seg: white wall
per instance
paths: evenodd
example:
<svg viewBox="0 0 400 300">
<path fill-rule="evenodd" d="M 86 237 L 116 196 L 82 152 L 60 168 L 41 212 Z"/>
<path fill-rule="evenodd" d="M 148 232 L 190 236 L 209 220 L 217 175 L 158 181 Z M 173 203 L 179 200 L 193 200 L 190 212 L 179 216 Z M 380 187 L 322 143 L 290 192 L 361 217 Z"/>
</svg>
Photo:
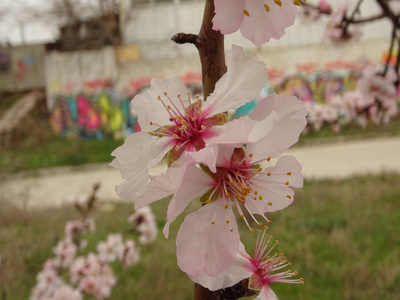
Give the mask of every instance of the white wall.
<svg viewBox="0 0 400 300">
<path fill-rule="evenodd" d="M 153 3 L 139 7 L 131 7 L 131 0 L 121 0 L 121 26 L 123 33 L 123 39 L 125 44 L 138 44 L 140 49 L 141 56 L 146 59 L 152 59 L 166 57 L 179 57 L 190 54 L 196 54 L 196 48 L 192 45 L 176 45 L 170 39 L 174 34 L 180 32 L 193 33 L 197 33 L 200 27 L 204 6 L 204 1 L 186 1 L 179 3 L 180 0 L 174 0 L 170 3 Z M 297 18 L 295 25 L 286 30 L 286 35 L 279 40 L 272 40 L 262 48 L 287 47 L 306 45 L 321 44 L 325 26 L 324 21 L 308 26 L 303 24 L 299 18 Z M 381 20 L 365 26 L 364 35 L 363 40 L 390 39 L 390 24 L 385 20 Z M 252 44 L 246 40 L 238 33 L 234 33 L 225 37 L 227 49 L 231 48 L 230 44 L 238 44 L 250 49 L 255 48 Z M 361 8 L 363 16 L 374 15 L 380 11 L 374 0 L 365 0 Z M 332 1 L 332 5 L 337 5 L 341 0 Z M 308 0 L 308 3 L 318 2 L 316 0 Z M 350 0 L 342 0 L 346 2 Z"/>
</svg>

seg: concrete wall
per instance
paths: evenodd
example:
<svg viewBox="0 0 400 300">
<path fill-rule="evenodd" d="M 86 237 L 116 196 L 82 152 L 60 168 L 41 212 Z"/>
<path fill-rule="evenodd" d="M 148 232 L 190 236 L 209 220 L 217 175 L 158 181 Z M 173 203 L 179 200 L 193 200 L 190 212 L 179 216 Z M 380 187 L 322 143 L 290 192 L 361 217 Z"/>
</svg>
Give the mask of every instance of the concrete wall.
<svg viewBox="0 0 400 300">
<path fill-rule="evenodd" d="M 191 45 L 177 45 L 170 41 L 171 37 L 178 32 L 197 33 L 200 27 L 204 6 L 204 1 L 170 0 L 166 3 L 153 0 L 140 0 L 143 5 L 133 5 L 139 0 L 121 0 L 121 26 L 124 43 L 129 44 L 134 43 L 139 46 L 140 52 L 143 57 L 150 59 L 166 57 L 181 57 L 190 54 L 196 54 L 196 49 Z M 317 45 L 321 44 L 325 28 L 325 22 L 327 18 L 318 22 L 317 24 L 305 25 L 301 18 L 297 18 L 294 26 L 287 29 L 284 37 L 279 40 L 271 40 L 262 48 L 288 47 L 294 47 L 306 45 Z M 363 41 L 382 39 L 390 39 L 390 24 L 385 20 L 380 20 L 365 26 Z M 226 44 L 228 49 L 234 44 L 241 45 L 249 49 L 253 49 L 254 45 L 246 40 L 238 32 L 230 35 L 225 36 Z M 361 7 L 363 16 L 374 15 L 380 11 L 374 0 L 366 0 Z M 337 5 L 340 1 L 330 1 L 333 5 Z M 312 3 L 318 0 L 307 0 Z"/>
<path fill-rule="evenodd" d="M 44 58 L 45 50 L 43 45 L 28 45 L 24 46 L 18 46 L 10 48 L 0 48 L 0 91 L 16 91 L 34 88 L 41 88 L 45 86 Z"/>
</svg>

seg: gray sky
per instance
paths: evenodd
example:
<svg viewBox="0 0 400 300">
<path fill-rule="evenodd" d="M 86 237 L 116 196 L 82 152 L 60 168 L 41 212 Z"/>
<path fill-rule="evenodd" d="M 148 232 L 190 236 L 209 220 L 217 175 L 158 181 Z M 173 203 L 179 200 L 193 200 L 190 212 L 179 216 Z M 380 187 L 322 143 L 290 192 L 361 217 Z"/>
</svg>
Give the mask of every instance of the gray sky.
<svg viewBox="0 0 400 300">
<path fill-rule="evenodd" d="M 21 44 L 23 38 L 26 43 L 31 43 L 49 41 L 53 41 L 56 34 L 56 27 L 52 26 L 50 27 L 39 20 L 35 21 L 28 19 L 29 11 L 26 6 L 37 8 L 39 10 L 42 8 L 48 7 L 48 1 L 44 0 L 0 0 L 0 11 L 2 14 L 0 18 L 0 42 L 10 42 L 15 45 Z"/>
<path fill-rule="evenodd" d="M 32 12 L 36 12 L 39 13 L 47 10 L 51 7 L 51 3 L 57 0 L 0 0 L 0 42 L 10 42 L 14 45 L 21 44 L 23 41 L 28 44 L 32 43 L 49 42 L 54 40 L 57 36 L 57 24 L 63 21 L 55 18 L 49 19 L 41 19 L 32 17 Z M 87 8 L 83 13 L 82 10 L 78 9 L 80 16 L 91 15 L 95 12 L 98 6 L 96 0 L 71 0 L 81 6 L 90 5 L 91 8 L 88 12 Z"/>
</svg>

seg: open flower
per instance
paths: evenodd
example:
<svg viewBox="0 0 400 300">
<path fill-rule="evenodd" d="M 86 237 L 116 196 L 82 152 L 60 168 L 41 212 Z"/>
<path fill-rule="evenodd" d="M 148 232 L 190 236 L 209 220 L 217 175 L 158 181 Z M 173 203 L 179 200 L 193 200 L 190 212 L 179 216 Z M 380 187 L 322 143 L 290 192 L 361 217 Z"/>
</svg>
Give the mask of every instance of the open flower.
<svg viewBox="0 0 400 300">
<path fill-rule="evenodd" d="M 274 165 L 272 158 L 277 158 L 289 147 L 296 142 L 306 123 L 305 117 L 306 111 L 303 104 L 293 96 L 280 96 L 273 94 L 261 100 L 256 110 L 251 113 L 249 117 L 243 117 L 221 126 L 218 137 L 211 139 L 206 147 L 197 152 L 188 152 L 165 173 L 153 179 L 143 192 L 134 202 L 137 209 L 170 194 L 174 194 L 168 207 L 164 236 L 168 236 L 169 226 L 184 210 L 192 200 L 201 197 L 206 205 L 188 216 L 182 224 L 177 237 L 177 255 L 180 268 L 192 276 L 196 276 L 204 272 L 212 276 L 218 274 L 234 260 L 239 244 L 239 234 L 233 208 L 235 208 L 250 230 L 254 230 L 245 216 L 245 210 L 260 227 L 263 223 L 254 216 L 259 214 L 264 221 L 270 222 L 263 214 L 282 209 L 292 204 L 294 193 L 291 187 L 301 188 L 303 183 L 300 165 L 293 156 L 281 156 Z"/>
<path fill-rule="evenodd" d="M 297 8 L 294 4 L 299 6 L 301 1 L 283 0 L 214 0 L 215 6 L 215 15 L 213 19 L 213 30 L 220 31 L 223 35 L 235 32 L 240 29 L 242 35 L 247 39 L 253 42 L 256 46 L 260 46 L 268 41 L 272 38 L 279 39 L 284 35 L 286 27 L 293 25 L 297 12 Z"/>
<path fill-rule="evenodd" d="M 214 126 L 224 124 L 227 116 L 222 112 L 237 108 L 257 97 L 266 84 L 267 76 L 265 64 L 259 61 L 253 56 L 245 56 L 241 47 L 233 46 L 233 49 L 226 54 L 227 64 L 227 71 L 216 84 L 215 90 L 204 102 L 198 97 L 192 100 L 190 94 L 181 80 L 177 78 L 161 80 L 153 79 L 151 83 L 151 91 L 145 94 L 136 96 L 132 101 L 132 106 L 138 115 L 138 121 L 143 132 L 135 133 L 129 136 L 123 145 L 115 150 L 112 154 L 115 158 L 110 165 L 120 170 L 122 176 L 126 181 L 116 187 L 118 195 L 124 200 L 133 200 L 140 189 L 147 184 L 149 171 L 168 153 L 170 162 L 177 160 L 186 151 L 196 151 L 204 147 L 208 139 L 215 136 L 217 132 Z"/>
<path fill-rule="evenodd" d="M 284 283 L 304 283 L 303 278 L 292 279 L 290 278 L 298 275 L 297 271 L 292 272 L 291 270 L 282 271 L 283 269 L 291 265 L 283 255 L 276 253 L 272 254 L 274 247 L 280 243 L 276 240 L 270 248 L 269 244 L 274 237 L 267 235 L 264 230 L 264 233 L 259 232 L 255 252 L 253 257 L 247 254 L 243 245 L 241 244 L 233 264 L 216 276 L 210 276 L 204 273 L 196 277 L 191 277 L 192 280 L 213 291 L 233 286 L 242 280 L 249 278 L 249 284 L 248 288 L 256 291 L 260 291 L 259 296 L 254 300 L 277 300 L 278 298 L 271 288 L 271 283 L 279 282 Z"/>
</svg>

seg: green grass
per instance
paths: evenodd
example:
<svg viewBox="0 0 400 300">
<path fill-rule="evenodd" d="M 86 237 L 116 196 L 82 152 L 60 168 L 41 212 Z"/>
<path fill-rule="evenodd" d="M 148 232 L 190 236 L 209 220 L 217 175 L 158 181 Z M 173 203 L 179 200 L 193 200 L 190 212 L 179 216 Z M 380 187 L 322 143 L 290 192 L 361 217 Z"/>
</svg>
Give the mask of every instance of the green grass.
<svg viewBox="0 0 400 300">
<path fill-rule="evenodd" d="M 293 264 L 292 268 L 297 270 L 305 280 L 305 285 L 274 284 L 272 287 L 280 299 L 318 300 L 323 299 L 336 300 L 397 299 L 400 292 L 400 236 L 398 232 L 400 225 L 400 175 L 387 174 L 379 176 L 367 176 L 344 180 L 307 181 L 303 189 L 297 190 L 295 202 L 285 210 L 269 215 L 273 222 L 268 232 L 280 241 L 277 251 L 284 253 Z M 63 228 L 66 221 L 77 216 L 72 209 L 32 211 L 21 211 L 3 203 L 0 212 L 0 252 L 2 256 L 2 263 L 0 269 L 0 295 L 6 295 L 7 300 L 26 299 L 35 283 L 35 277 L 44 262 L 51 254 L 51 250 L 62 236 Z M 161 234 L 154 244 L 147 246 L 141 246 L 141 261 L 137 266 L 123 270 L 117 268 L 118 282 L 110 299 L 192 299 L 193 283 L 176 267 L 175 245 L 174 238 L 182 217 L 173 223 L 170 240 L 165 240 Z M 96 233 L 89 239 L 93 242 L 104 240 L 109 232 L 124 231 L 127 227 L 126 219 L 133 208 L 128 204 L 114 204 L 112 212 L 106 212 L 98 206 L 94 214 L 97 227 Z M 160 230 L 164 226 L 167 202 L 161 201 L 152 205 Z M 256 235 L 241 226 L 241 237 L 249 252 L 253 252 Z"/>
</svg>

